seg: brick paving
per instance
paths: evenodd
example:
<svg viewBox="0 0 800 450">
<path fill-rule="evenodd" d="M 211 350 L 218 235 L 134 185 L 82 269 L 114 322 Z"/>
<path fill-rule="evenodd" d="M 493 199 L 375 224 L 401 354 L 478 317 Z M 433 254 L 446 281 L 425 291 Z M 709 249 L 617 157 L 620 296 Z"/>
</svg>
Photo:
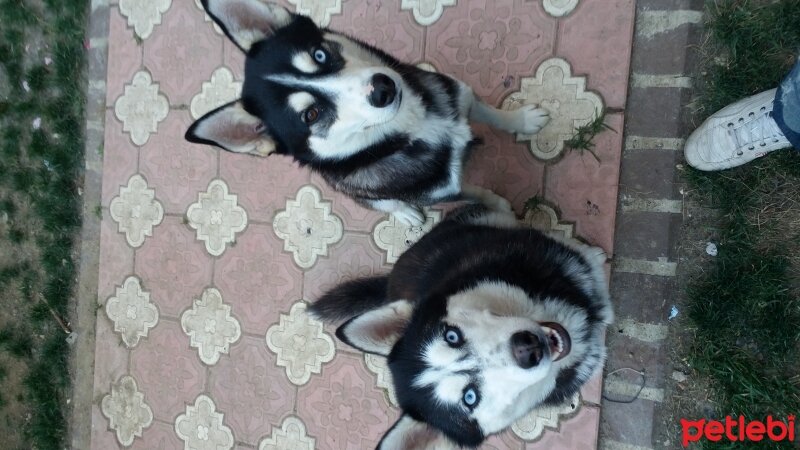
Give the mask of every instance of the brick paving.
<svg viewBox="0 0 800 450">
<path fill-rule="evenodd" d="M 121 0 L 108 3 L 94 0 L 89 44 L 94 87 L 105 92 L 104 112 L 90 110 L 90 139 L 102 130 L 102 163 L 102 179 L 95 192 L 102 209 L 97 256 L 94 372 L 91 381 L 91 430 L 85 438 L 93 449 L 138 448 L 260 448 L 370 449 L 398 416 L 383 360 L 353 352 L 335 339 L 333 331 L 305 315 L 306 304 L 340 280 L 387 271 L 404 248 L 442 217 L 441 208 L 430 209 L 426 228 L 411 229 L 336 194 L 317 177 L 282 157 L 259 159 L 186 143 L 182 134 L 195 117 L 235 97 L 241 86 L 243 55 L 217 31 L 194 0 Z M 603 247 L 613 257 L 635 244 L 614 240 L 617 213 L 618 184 L 623 145 L 635 4 L 634 0 L 499 0 L 495 1 L 409 0 L 387 2 L 291 0 L 285 7 L 311 15 L 316 21 L 382 47 L 401 59 L 462 78 L 487 102 L 510 109 L 521 103 L 538 103 L 550 110 L 553 120 L 537 137 L 525 139 L 479 126 L 474 129 L 485 141 L 467 168 L 467 179 L 508 198 L 520 214 L 525 200 L 536 195 L 543 201 L 526 220 Z M 596 448 L 600 419 L 606 415 L 598 376 L 583 391 L 572 407 L 537 411 L 485 444 L 484 449 Z M 562 141 L 603 107 L 608 112 L 607 123 L 617 131 L 598 135 L 595 149 L 599 162 L 590 155 L 564 149 Z M 636 298 L 616 307 L 627 317 L 635 317 Z M 661 254 L 630 252 L 623 256 L 657 261 Z M 95 74 L 107 56 L 107 72 L 100 78 Z"/>
</svg>

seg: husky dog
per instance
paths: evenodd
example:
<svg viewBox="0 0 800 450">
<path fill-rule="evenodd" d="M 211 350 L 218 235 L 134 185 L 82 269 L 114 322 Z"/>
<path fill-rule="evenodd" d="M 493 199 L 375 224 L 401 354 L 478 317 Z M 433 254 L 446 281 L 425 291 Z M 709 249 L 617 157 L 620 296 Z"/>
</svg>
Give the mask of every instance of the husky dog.
<svg viewBox="0 0 800 450">
<path fill-rule="evenodd" d="M 400 257 L 389 275 L 347 281 L 331 290 L 309 308 L 313 315 L 330 323 L 346 320 L 335 332 L 341 340 L 362 351 L 387 356 L 397 397 L 404 414 L 382 438 L 378 449 L 428 449 L 479 445 L 487 436 L 503 430 L 538 406 L 559 404 L 574 395 L 586 381 L 601 369 L 606 355 L 603 336 L 613 317 L 603 266 L 606 257 L 601 249 L 564 241 L 518 225 L 507 201 L 485 192 L 486 204 L 471 204 L 457 209 Z"/>
<path fill-rule="evenodd" d="M 380 50 L 338 32 L 319 28 L 307 17 L 294 14 L 279 5 L 253 0 L 201 0 L 206 12 L 246 55 L 244 83 L 241 98 L 210 112 L 193 123 L 185 135 L 188 141 L 214 145 L 229 151 L 264 156 L 274 153 L 286 155 L 318 172 L 332 187 L 368 207 L 393 214 L 404 223 L 418 225 L 425 221 L 421 206 L 470 197 L 472 189 L 462 184 L 462 171 L 471 147 L 477 143 L 468 124 L 468 118 L 511 132 L 531 134 L 538 132 L 549 120 L 547 111 L 528 104 L 514 111 L 498 110 L 478 100 L 469 86 L 448 76 L 423 70 L 399 61 Z"/>
</svg>

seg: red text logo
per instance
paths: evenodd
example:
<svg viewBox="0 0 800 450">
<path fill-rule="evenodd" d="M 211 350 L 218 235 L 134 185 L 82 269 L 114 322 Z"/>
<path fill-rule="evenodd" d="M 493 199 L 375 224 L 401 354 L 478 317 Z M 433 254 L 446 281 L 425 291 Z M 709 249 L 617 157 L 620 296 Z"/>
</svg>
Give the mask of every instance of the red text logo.
<svg viewBox="0 0 800 450">
<path fill-rule="evenodd" d="M 700 419 L 692 421 L 684 419 L 680 420 L 682 431 L 682 447 L 687 447 L 690 442 L 697 442 L 703 438 L 713 442 L 717 442 L 724 439 L 731 442 L 737 442 L 748 441 L 757 442 L 767 439 L 776 442 L 786 440 L 795 441 L 795 415 L 789 415 L 786 422 L 774 419 L 768 415 L 765 422 L 755 420 L 749 421 L 741 416 L 734 420 L 729 414 L 724 421 Z"/>
</svg>

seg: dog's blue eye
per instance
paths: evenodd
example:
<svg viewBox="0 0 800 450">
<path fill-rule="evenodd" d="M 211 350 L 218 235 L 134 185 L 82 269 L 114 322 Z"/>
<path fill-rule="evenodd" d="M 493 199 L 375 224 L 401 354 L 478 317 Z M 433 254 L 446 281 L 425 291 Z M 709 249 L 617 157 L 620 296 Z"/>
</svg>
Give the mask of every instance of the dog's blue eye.
<svg viewBox="0 0 800 450">
<path fill-rule="evenodd" d="M 448 344 L 452 346 L 458 346 L 462 344 L 463 338 L 459 329 L 451 326 L 446 326 L 444 337 Z"/>
<path fill-rule="evenodd" d="M 319 63 L 321 64 L 325 63 L 327 59 L 327 55 L 325 51 L 321 49 L 316 49 L 318 50 L 315 50 L 313 55 L 315 60 Z"/>
<path fill-rule="evenodd" d="M 472 408 L 478 403 L 479 398 L 477 392 L 474 387 L 470 386 L 464 390 L 462 399 L 465 405 Z"/>
</svg>

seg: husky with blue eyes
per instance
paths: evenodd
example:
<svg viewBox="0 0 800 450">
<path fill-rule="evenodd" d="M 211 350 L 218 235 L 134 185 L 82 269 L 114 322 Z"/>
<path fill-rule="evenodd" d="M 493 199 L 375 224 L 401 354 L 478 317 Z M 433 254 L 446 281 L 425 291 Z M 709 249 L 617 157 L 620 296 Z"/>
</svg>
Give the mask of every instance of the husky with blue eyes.
<svg viewBox="0 0 800 450">
<path fill-rule="evenodd" d="M 513 111 L 498 110 L 475 98 L 471 88 L 462 82 L 445 75 L 426 71 L 399 61 L 378 49 L 331 30 L 319 28 L 307 17 L 291 13 L 281 6 L 256 0 L 201 0 L 206 12 L 246 55 L 242 97 L 207 114 L 196 121 L 186 133 L 186 140 L 213 145 L 234 152 L 265 156 L 275 153 L 288 156 L 319 173 L 329 185 L 367 207 L 391 213 L 406 224 L 419 225 L 425 220 L 421 207 L 471 197 L 472 189 L 462 183 L 463 167 L 476 141 L 467 120 L 482 122 L 510 132 L 535 134 L 548 122 L 548 113 L 532 104 Z"/>
<path fill-rule="evenodd" d="M 606 353 L 603 336 L 613 317 L 603 265 L 607 258 L 601 249 L 555 239 L 537 231 L 519 226 L 507 201 L 483 191 L 484 202 L 458 208 L 400 257 L 389 275 L 353 280 L 332 289 L 310 307 L 311 313 L 325 322 L 345 322 L 336 330 L 339 339 L 364 352 L 386 356 L 403 415 L 383 437 L 378 449 L 427 449 L 477 446 L 488 436 L 506 428 L 538 406 L 559 404 L 573 396 L 604 364 Z"/>
</svg>

